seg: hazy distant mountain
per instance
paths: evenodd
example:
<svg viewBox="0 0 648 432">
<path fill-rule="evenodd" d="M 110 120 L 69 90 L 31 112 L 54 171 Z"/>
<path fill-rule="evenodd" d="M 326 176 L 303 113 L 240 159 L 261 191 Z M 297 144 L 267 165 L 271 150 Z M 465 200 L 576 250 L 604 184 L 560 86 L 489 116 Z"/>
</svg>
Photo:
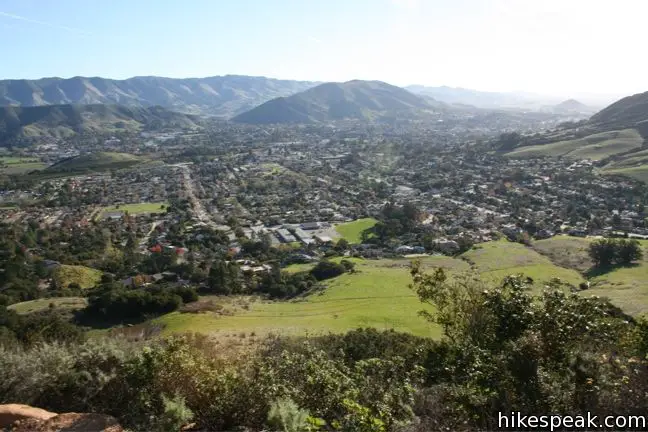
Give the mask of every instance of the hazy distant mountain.
<svg viewBox="0 0 648 432">
<path fill-rule="evenodd" d="M 260 124 L 277 123 L 293 123 L 324 122 L 343 119 L 359 119 L 372 120 L 387 116 L 391 117 L 407 113 L 413 113 L 418 110 L 435 109 L 428 101 L 401 88 L 378 81 L 368 81 L 355 80 L 343 83 L 325 83 L 292 96 L 276 98 L 236 117 L 232 120 L 240 122 Z"/>
<path fill-rule="evenodd" d="M 491 109 L 495 109 L 514 108 L 526 110 L 538 110 L 544 105 L 557 103 L 559 100 L 549 97 L 527 93 L 505 92 L 488 92 L 469 89 L 444 86 L 436 87 L 431 87 L 419 85 L 406 86 L 406 89 L 416 94 L 431 96 L 438 101 L 453 104 L 469 105 L 480 108 Z"/>
<path fill-rule="evenodd" d="M 315 86 L 315 82 L 280 80 L 258 77 L 228 75 L 214 77 L 178 79 L 158 77 L 136 77 L 123 80 L 117 80 L 95 77 L 76 77 L 68 79 L 54 78 L 46 78 L 35 80 L 0 80 L 0 106 L 32 106 L 74 104 L 115 104 L 142 107 L 158 105 L 176 111 L 197 114 L 206 114 L 229 117 L 248 110 L 260 104 L 277 97 L 290 95 Z"/>
<path fill-rule="evenodd" d="M 584 104 L 577 100 L 573 99 L 568 99 L 556 105 L 547 108 L 552 112 L 558 114 L 575 114 L 590 115 L 595 113 L 597 109 Z"/>
<path fill-rule="evenodd" d="M 66 137 L 82 131 L 99 130 L 106 131 L 128 129 L 174 127 L 184 128 L 196 126 L 197 117 L 173 112 L 161 107 L 128 107 L 113 105 L 54 105 L 35 107 L 0 107 L 0 147 L 7 141 L 19 137 Z"/>
</svg>

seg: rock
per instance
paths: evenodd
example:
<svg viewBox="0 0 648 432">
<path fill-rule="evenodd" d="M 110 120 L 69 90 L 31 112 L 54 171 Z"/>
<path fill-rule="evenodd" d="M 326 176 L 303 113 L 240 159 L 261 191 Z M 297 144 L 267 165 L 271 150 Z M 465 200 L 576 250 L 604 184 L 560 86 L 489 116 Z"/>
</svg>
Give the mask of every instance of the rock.
<svg viewBox="0 0 648 432">
<path fill-rule="evenodd" d="M 124 430 L 115 418 L 107 415 L 90 413 L 65 413 L 57 415 L 46 420 L 29 419 L 17 422 L 10 430 L 12 432 L 122 432 Z"/>
<path fill-rule="evenodd" d="M 0 430 L 1 430 L 10 426 L 15 422 L 31 419 L 35 419 L 40 421 L 50 419 L 58 414 L 51 412 L 42 409 L 20 404 L 6 404 L 4 405 L 0 405 Z"/>
</svg>

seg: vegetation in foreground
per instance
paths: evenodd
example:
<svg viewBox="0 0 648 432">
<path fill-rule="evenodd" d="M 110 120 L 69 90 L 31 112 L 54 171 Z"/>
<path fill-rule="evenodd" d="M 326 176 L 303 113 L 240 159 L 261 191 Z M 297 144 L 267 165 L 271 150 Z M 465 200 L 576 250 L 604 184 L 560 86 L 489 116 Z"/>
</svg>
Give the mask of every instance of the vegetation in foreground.
<svg viewBox="0 0 648 432">
<path fill-rule="evenodd" d="M 269 338 L 243 352 L 224 350 L 221 344 L 204 336 L 188 335 L 131 345 L 119 340 L 94 340 L 80 344 L 52 343 L 0 348 L 0 402 L 22 402 L 49 409 L 107 413 L 118 417 L 124 426 L 134 430 L 161 431 L 178 430 L 182 425 L 193 421 L 198 428 L 217 431 L 237 430 L 342 431 L 374 431 L 489 430 L 497 427 L 498 412 L 550 413 L 575 416 L 587 411 L 595 415 L 642 415 L 648 402 L 648 323 L 631 319 L 604 300 L 567 293 L 556 285 L 549 285 L 539 301 L 530 294 L 531 287 L 524 278 L 508 277 L 497 285 L 486 285 L 482 280 L 450 278 L 441 268 L 427 274 L 416 264 L 411 271 L 414 291 L 421 301 L 431 306 L 423 316 L 441 327 L 443 334 L 440 342 L 400 333 L 358 329 L 345 334 L 308 338 Z"/>
</svg>

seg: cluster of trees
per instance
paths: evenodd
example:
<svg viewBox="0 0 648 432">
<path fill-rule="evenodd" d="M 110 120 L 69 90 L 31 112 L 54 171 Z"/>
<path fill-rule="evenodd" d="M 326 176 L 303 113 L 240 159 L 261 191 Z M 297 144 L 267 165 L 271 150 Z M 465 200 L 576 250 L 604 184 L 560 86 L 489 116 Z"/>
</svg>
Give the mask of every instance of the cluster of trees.
<svg viewBox="0 0 648 432">
<path fill-rule="evenodd" d="M 643 254 L 640 244 L 637 240 L 627 239 L 601 239 L 592 243 L 589 248 L 589 255 L 594 262 L 597 268 L 605 268 L 614 265 L 628 265 L 642 258 Z"/>
<path fill-rule="evenodd" d="M 177 310 L 184 304 L 198 300 L 198 295 L 195 289 L 185 286 L 158 284 L 142 288 L 132 289 L 125 287 L 119 282 L 114 282 L 105 279 L 103 283 L 94 288 L 89 294 L 87 307 L 81 311 L 78 317 L 80 322 L 87 324 L 111 324 L 129 322 L 137 322 Z"/>
<path fill-rule="evenodd" d="M 342 259 L 339 264 L 332 261 L 324 260 L 320 261 L 310 272 L 310 273 L 316 280 L 320 281 L 336 277 L 341 275 L 347 272 L 353 272 L 355 268 L 355 264 L 348 260 Z"/>
<path fill-rule="evenodd" d="M 274 266 L 271 271 L 263 276 L 260 280 L 257 287 L 258 292 L 269 295 L 272 298 L 291 298 L 307 292 L 313 289 L 317 286 L 317 281 L 309 272 L 301 272 L 292 274 L 281 271 L 278 266 Z"/>
<path fill-rule="evenodd" d="M 515 132 L 509 132 L 507 133 L 502 133 L 496 141 L 494 145 L 495 149 L 502 151 L 510 151 L 521 145 L 523 138 L 519 133 Z"/>
<path fill-rule="evenodd" d="M 363 243 L 377 242 L 383 244 L 387 243 L 391 239 L 395 238 L 404 234 L 413 232 L 417 225 L 420 221 L 422 213 L 415 204 L 407 202 L 401 206 L 390 202 L 385 205 L 382 210 L 377 224 L 362 233 Z"/>
<path fill-rule="evenodd" d="M 236 263 L 229 261 L 219 260 L 212 261 L 207 280 L 207 290 L 211 293 L 224 295 L 239 294 L 243 293 L 246 287 L 240 269 Z"/>
</svg>

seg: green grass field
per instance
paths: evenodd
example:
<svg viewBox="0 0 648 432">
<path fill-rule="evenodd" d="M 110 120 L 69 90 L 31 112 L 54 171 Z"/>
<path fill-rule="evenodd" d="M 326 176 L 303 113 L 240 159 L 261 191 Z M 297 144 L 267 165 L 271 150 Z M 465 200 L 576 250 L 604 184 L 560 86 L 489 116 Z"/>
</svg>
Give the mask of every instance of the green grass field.
<svg viewBox="0 0 648 432">
<path fill-rule="evenodd" d="M 635 266 L 616 268 L 609 272 L 589 279 L 593 287 L 585 291 L 581 291 L 583 295 L 596 295 L 609 298 L 613 303 L 632 315 L 640 315 L 648 313 L 648 241 L 640 241 L 644 254 L 643 260 Z M 553 238 L 536 242 L 536 248 L 563 265 L 571 265 L 581 270 L 585 270 L 591 266 L 591 261 L 587 254 L 587 248 L 592 239 L 588 239 L 563 236 L 558 236 Z"/>
<path fill-rule="evenodd" d="M 549 144 L 521 147 L 507 154 L 508 157 L 519 158 L 546 156 L 556 157 L 561 156 L 577 159 L 585 159 L 600 160 L 613 155 L 640 148 L 643 142 L 641 135 L 634 129 L 625 129 L 625 130 L 605 132 L 592 135 L 582 138 L 557 142 Z"/>
<path fill-rule="evenodd" d="M 167 202 L 156 202 L 152 203 L 124 204 L 123 205 L 106 207 L 100 212 L 99 217 L 107 212 L 111 212 L 120 211 L 127 212 L 131 215 L 136 215 L 154 213 L 162 213 L 166 212 Z"/>
<path fill-rule="evenodd" d="M 498 282 L 507 275 L 521 273 L 534 279 L 534 285 L 539 290 L 554 277 L 576 286 L 584 280 L 583 276 L 575 270 L 557 265 L 547 257 L 542 255 L 535 250 L 518 243 L 502 240 L 500 241 L 484 243 L 463 254 L 464 258 L 474 265 L 475 270 L 479 272 L 485 280 Z"/>
<path fill-rule="evenodd" d="M 377 222 L 377 220 L 373 218 L 363 218 L 351 222 L 340 224 L 335 227 L 336 231 L 345 239 L 350 243 L 354 244 L 358 244 L 362 242 L 362 238 L 361 236 L 362 232 L 374 226 Z"/>
<path fill-rule="evenodd" d="M 40 170 L 45 168 L 46 164 L 43 163 L 37 158 L 15 157 L 9 156 L 0 156 L 0 166 L 4 166 L 0 171 L 1 171 L 7 174 L 21 174 L 36 170 Z"/>
<path fill-rule="evenodd" d="M 87 300 L 82 297 L 57 297 L 53 298 L 46 298 L 28 301 L 15 304 L 9 306 L 8 309 L 13 310 L 19 314 L 26 314 L 36 312 L 38 312 L 49 309 L 50 304 L 54 304 L 54 308 L 59 311 L 63 310 L 70 311 L 82 309 L 87 305 Z"/>
<path fill-rule="evenodd" d="M 371 327 L 404 331 L 419 335 L 438 337 L 439 329 L 418 316 L 417 312 L 424 307 L 408 286 L 411 281 L 408 259 L 372 260 L 353 259 L 356 264 L 357 273 L 343 275 L 326 283 L 326 289 L 299 300 L 284 302 L 270 302 L 260 301 L 251 304 L 249 310 L 237 312 L 232 316 L 218 316 L 210 312 L 195 314 L 174 312 L 155 321 L 166 325 L 165 333 L 192 331 L 215 333 L 253 332 L 259 335 L 275 332 L 286 334 L 317 334 L 331 332 L 338 333 L 361 327 Z M 445 257 L 426 257 L 421 259 L 424 269 L 440 266 L 459 271 L 468 269 L 468 265 L 463 261 Z"/>
<path fill-rule="evenodd" d="M 83 289 L 94 287 L 101 279 L 102 271 L 88 267 L 75 265 L 61 265 L 53 271 L 52 277 L 60 287 L 66 287 L 73 283 L 77 283 Z"/>
<path fill-rule="evenodd" d="M 234 307 L 229 314 L 175 312 L 156 319 L 153 323 L 165 325 L 164 333 L 195 331 L 212 334 L 230 336 L 243 333 L 261 335 L 276 333 L 299 335 L 343 332 L 360 327 L 371 327 L 409 332 L 417 335 L 439 337 L 439 328 L 428 323 L 416 314 L 424 307 L 410 289 L 409 259 L 385 259 L 375 260 L 351 258 L 356 264 L 357 273 L 344 275 L 326 282 L 324 290 L 293 301 L 254 301 L 244 308 Z M 430 270 L 436 267 L 444 267 L 452 274 L 478 272 L 486 282 L 499 283 L 505 275 L 521 273 L 534 279 L 534 293 L 539 294 L 543 286 L 553 278 L 558 278 L 577 287 L 585 279 L 581 272 L 588 268 L 587 246 L 591 240 L 564 236 L 536 242 L 530 247 L 504 240 L 481 244 L 457 258 L 438 256 L 427 256 L 420 259 L 424 269 Z M 581 294 L 607 296 L 612 302 L 631 314 L 637 315 L 648 311 L 648 240 L 643 245 L 645 256 L 640 265 L 628 268 L 618 268 L 606 274 L 592 278 L 592 287 Z M 283 270 L 289 272 L 308 271 L 314 264 L 297 264 Z M 232 303 L 232 299 L 216 298 L 216 302 Z"/>
</svg>

